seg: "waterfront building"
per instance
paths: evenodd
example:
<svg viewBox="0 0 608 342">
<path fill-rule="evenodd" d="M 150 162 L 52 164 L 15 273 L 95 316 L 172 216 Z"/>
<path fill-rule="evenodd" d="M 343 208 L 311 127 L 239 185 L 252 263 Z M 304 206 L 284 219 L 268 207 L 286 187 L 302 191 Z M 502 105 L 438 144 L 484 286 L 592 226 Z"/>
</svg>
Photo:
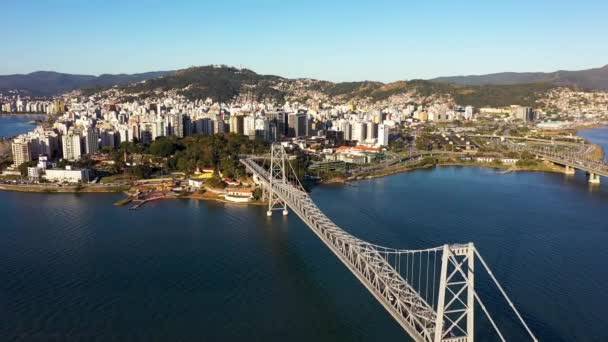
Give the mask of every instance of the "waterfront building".
<svg viewBox="0 0 608 342">
<path fill-rule="evenodd" d="M 34 166 L 35 167 L 28 167 L 27 170 L 28 178 L 32 180 L 38 180 L 40 177 L 40 170 L 38 167 Z"/>
<path fill-rule="evenodd" d="M 43 178 L 49 181 L 54 182 L 64 182 L 71 183 L 88 182 L 90 178 L 90 173 L 88 169 L 72 169 L 69 165 L 64 169 L 47 169 Z"/>
<path fill-rule="evenodd" d="M 23 138 L 15 138 L 12 143 L 12 151 L 14 166 L 18 166 L 26 162 L 32 161 L 31 160 L 30 142 Z"/>
</svg>

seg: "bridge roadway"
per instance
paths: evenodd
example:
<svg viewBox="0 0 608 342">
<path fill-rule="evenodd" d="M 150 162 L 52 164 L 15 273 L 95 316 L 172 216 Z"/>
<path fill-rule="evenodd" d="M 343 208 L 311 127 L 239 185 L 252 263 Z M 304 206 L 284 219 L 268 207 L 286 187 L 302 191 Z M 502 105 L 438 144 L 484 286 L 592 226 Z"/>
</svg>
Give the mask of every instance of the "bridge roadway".
<svg viewBox="0 0 608 342">
<path fill-rule="evenodd" d="M 573 173 L 576 168 L 588 172 L 590 176 L 588 180 L 592 183 L 599 183 L 599 176 L 608 177 L 608 163 L 602 161 L 583 158 L 577 153 L 558 152 L 551 148 L 543 147 L 536 147 L 527 145 L 509 144 L 509 148 L 522 152 L 528 152 L 547 161 L 557 164 L 565 166 L 567 173 Z"/>
<path fill-rule="evenodd" d="M 307 193 L 288 184 L 273 180 L 272 185 L 274 193 L 291 208 L 360 281 L 415 341 L 434 341 L 437 313 L 422 297 L 391 265 L 382 255 L 382 247 L 374 245 L 350 235 L 335 224 L 316 206 Z M 270 188 L 270 173 L 250 158 L 241 160 L 245 167 L 257 177 L 264 187 Z M 450 339 L 455 342 L 465 340 L 459 339 Z"/>
</svg>

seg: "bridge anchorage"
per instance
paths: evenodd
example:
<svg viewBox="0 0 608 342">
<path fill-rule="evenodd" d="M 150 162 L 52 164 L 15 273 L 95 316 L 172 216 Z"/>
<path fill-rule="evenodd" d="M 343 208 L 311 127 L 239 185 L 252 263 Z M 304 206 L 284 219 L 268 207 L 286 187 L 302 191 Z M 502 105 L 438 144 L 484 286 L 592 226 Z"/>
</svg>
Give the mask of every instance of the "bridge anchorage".
<svg viewBox="0 0 608 342">
<path fill-rule="evenodd" d="M 272 215 L 273 210 L 282 210 L 285 216 L 288 207 L 302 220 L 353 274 L 400 325 L 415 342 L 473 342 L 475 337 L 475 307 L 480 307 L 499 340 L 507 341 L 475 289 L 475 266 L 477 259 L 515 315 L 525 334 L 533 341 L 538 341 L 473 244 L 449 244 L 432 248 L 417 250 L 396 249 L 376 245 L 353 236 L 333 223 L 315 204 L 304 189 L 289 162 L 282 145 L 273 143 L 271 150 L 270 167 L 266 168 L 257 162 L 259 158 L 247 157 L 240 161 L 264 190 L 269 202 L 268 216 Z"/>
</svg>

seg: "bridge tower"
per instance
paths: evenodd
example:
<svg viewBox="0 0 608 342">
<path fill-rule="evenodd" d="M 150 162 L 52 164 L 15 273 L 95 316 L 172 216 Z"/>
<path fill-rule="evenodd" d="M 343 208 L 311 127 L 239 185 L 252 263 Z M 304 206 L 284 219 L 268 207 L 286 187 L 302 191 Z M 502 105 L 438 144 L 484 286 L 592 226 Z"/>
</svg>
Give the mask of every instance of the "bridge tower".
<svg viewBox="0 0 608 342">
<path fill-rule="evenodd" d="M 273 185 L 277 183 L 287 184 L 286 154 L 283 146 L 279 143 L 273 143 L 271 146 L 271 159 L 269 172 L 270 174 L 268 193 L 268 207 L 267 216 L 272 216 L 272 210 L 281 210 L 284 216 L 288 215 L 287 205 L 274 191 Z"/>
<path fill-rule="evenodd" d="M 474 314 L 475 300 L 474 279 L 475 249 L 473 243 L 453 246 L 444 245 L 443 249 L 439 279 L 439 289 L 434 342 L 452 341 L 465 342 L 474 342 Z"/>
</svg>

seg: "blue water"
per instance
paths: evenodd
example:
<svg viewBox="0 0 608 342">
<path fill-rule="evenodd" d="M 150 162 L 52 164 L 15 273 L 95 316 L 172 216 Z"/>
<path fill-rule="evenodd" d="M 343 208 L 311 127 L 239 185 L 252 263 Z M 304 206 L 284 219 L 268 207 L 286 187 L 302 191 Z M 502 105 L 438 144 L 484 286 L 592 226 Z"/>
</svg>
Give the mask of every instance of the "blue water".
<svg viewBox="0 0 608 342">
<path fill-rule="evenodd" d="M 588 129 L 584 129 L 577 131 L 577 135 L 584 137 L 596 144 L 602 146 L 604 153 L 604 160 L 608 161 L 608 125 L 603 127 Z"/>
<path fill-rule="evenodd" d="M 192 200 L 170 200 L 151 203 L 138 212 L 112 206 L 120 194 L 43 194 L 0 192 L 0 340 L 26 341 L 406 341 L 410 339 L 359 282 L 295 215 L 266 217 L 264 207 L 244 207 Z M 541 341 L 607 341 L 608 300 L 606 262 L 608 258 L 608 180 L 599 187 L 589 187 L 583 173 L 570 177 L 560 174 L 532 172 L 501 174 L 492 169 L 472 167 L 439 167 L 354 183 L 350 186 L 319 186 L 310 193 L 314 200 L 337 224 L 357 236 L 374 243 L 401 248 L 417 248 L 473 241 Z M 522 330 L 515 327 L 514 317 L 480 271 L 476 276 L 478 292 L 511 341 L 522 341 Z M 479 330 L 487 334 L 487 323 L 480 319 Z M 486 334 L 477 341 L 496 340 Z"/>
<path fill-rule="evenodd" d="M 0 192 L 0 280 L 0 337 L 18 340 L 172 340 L 239 341 L 243 340 L 344 341 L 408 340 L 403 330 L 296 216 L 267 218 L 263 207 L 242 207 L 190 200 L 160 201 L 136 212 L 110 205 L 121 195 L 28 194 Z M 599 341 L 608 339 L 603 323 L 608 316 L 605 263 L 608 257 L 607 191 L 605 186 L 591 190 L 582 174 L 572 179 L 560 174 L 532 173 L 498 174 L 487 168 L 446 167 L 357 182 L 354 186 L 323 186 L 311 192 L 315 201 L 336 223 L 361 238 L 384 245 L 406 248 L 435 246 L 450 242 L 474 242 L 540 338 L 552 341 Z M 502 321 L 508 334 L 518 341 L 521 331 L 511 327 L 512 317 L 481 274 L 476 286 L 496 318 Z"/>
<path fill-rule="evenodd" d="M 26 133 L 33 130 L 37 126 L 27 123 L 44 117 L 40 115 L 4 115 L 0 114 L 0 138 L 5 137 L 11 137 L 19 134 Z"/>
</svg>

